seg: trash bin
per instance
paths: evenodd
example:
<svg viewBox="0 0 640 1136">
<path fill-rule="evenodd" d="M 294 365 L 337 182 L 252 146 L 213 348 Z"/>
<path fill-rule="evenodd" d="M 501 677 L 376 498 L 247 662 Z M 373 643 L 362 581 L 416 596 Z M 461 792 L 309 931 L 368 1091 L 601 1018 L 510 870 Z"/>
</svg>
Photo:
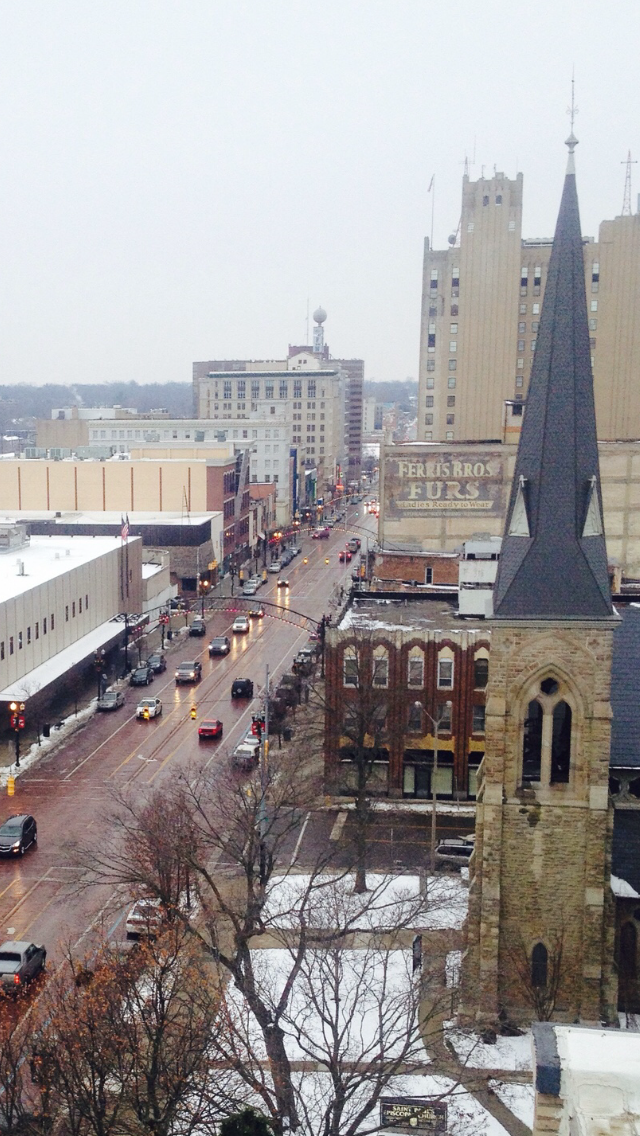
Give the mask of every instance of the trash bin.
<svg viewBox="0 0 640 1136">
<path fill-rule="evenodd" d="M 286 725 L 283 730 L 283 739 L 286 743 L 292 739 L 292 728 Z"/>
<path fill-rule="evenodd" d="M 45 723 L 42 728 L 42 733 L 44 738 L 50 738 L 50 732 L 51 728 L 49 723 Z"/>
</svg>

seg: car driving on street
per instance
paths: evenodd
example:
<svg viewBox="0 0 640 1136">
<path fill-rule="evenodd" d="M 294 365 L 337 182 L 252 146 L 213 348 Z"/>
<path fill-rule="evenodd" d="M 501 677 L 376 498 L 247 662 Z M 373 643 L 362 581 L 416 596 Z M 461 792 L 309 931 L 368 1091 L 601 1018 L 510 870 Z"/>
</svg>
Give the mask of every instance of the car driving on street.
<svg viewBox="0 0 640 1136">
<path fill-rule="evenodd" d="M 162 713 L 162 701 L 158 698 L 146 698 L 141 700 L 136 708 L 136 718 L 140 720 L 147 720 L 159 717 Z"/>
<path fill-rule="evenodd" d="M 231 646 L 229 638 L 225 636 L 219 636 L 213 638 L 209 645 L 208 651 L 210 657 L 217 655 L 225 655 L 229 653 Z"/>
<path fill-rule="evenodd" d="M 3 943 L 0 947 L 0 988 L 4 994 L 17 995 L 21 989 L 34 979 L 44 970 L 46 962 L 46 948 L 27 941 L 10 940 Z"/>
<path fill-rule="evenodd" d="M 153 681 L 154 673 L 152 669 L 145 663 L 144 665 L 140 665 L 131 673 L 130 680 L 130 685 L 137 686 L 148 685 Z"/>
<path fill-rule="evenodd" d="M 242 633 L 250 631 L 250 623 L 247 616 L 242 615 L 236 617 L 231 628 L 233 633 Z"/>
<path fill-rule="evenodd" d="M 194 683 L 200 680 L 202 673 L 202 666 L 199 660 L 185 661 L 180 663 L 175 673 L 175 680 L 177 684 L 186 683 Z"/>
<path fill-rule="evenodd" d="M 237 698 L 253 698 L 254 685 L 252 680 L 245 678 L 238 678 L 232 682 L 231 695 L 232 699 Z"/>
<path fill-rule="evenodd" d="M 198 735 L 200 740 L 213 738 L 218 739 L 222 737 L 223 731 L 223 722 L 214 718 L 206 718 L 201 721 L 198 730 Z"/>
<path fill-rule="evenodd" d="M 15 814 L 7 819 L 0 828 L 0 854 L 9 855 L 22 855 L 28 847 L 37 845 L 37 826 L 34 817 L 29 814 Z"/>
</svg>

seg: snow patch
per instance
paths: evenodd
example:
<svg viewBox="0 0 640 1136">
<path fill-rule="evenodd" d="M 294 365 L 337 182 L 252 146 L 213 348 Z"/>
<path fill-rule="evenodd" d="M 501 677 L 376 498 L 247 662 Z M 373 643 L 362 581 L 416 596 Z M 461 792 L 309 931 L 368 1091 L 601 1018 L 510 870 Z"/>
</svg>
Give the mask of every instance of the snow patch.
<svg viewBox="0 0 640 1136">
<path fill-rule="evenodd" d="M 533 1084 L 524 1084 L 513 1082 L 505 1082 L 498 1080 L 490 1080 L 489 1085 L 501 1102 L 523 1123 L 529 1128 L 533 1129 L 535 1105 L 535 1093 Z"/>
<path fill-rule="evenodd" d="M 469 1068 L 488 1069 L 498 1069 L 506 1071 L 531 1070 L 533 1061 L 533 1046 L 532 1035 L 529 1030 L 521 1036 L 513 1037 L 498 1036 L 495 1044 L 485 1044 L 477 1033 L 456 1028 L 447 1030 L 447 1037 L 461 1061 Z"/>
</svg>

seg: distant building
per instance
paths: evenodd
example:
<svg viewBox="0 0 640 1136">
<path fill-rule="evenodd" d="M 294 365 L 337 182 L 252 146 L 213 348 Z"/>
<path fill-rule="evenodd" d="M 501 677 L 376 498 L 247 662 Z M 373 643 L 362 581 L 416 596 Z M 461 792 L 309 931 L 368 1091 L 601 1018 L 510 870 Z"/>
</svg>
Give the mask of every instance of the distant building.
<svg viewBox="0 0 640 1136">
<path fill-rule="evenodd" d="M 503 407 L 506 400 L 525 400 L 538 338 L 552 244 L 550 239 L 522 239 L 523 174 L 512 180 L 500 173 L 473 182 L 466 174 L 463 179 L 461 219 L 447 250 L 433 250 L 425 240 L 422 301 L 417 439 L 440 442 L 497 441 L 503 437 Z M 598 242 L 586 237 L 582 241 L 598 437 L 608 441 L 638 439 L 640 432 L 640 213 L 601 222 Z"/>
</svg>

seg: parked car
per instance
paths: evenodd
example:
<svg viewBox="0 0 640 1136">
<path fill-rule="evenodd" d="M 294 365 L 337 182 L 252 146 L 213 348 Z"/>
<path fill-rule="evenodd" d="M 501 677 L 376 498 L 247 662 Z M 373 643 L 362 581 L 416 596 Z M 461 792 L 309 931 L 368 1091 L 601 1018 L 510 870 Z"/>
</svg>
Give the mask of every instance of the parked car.
<svg viewBox="0 0 640 1136">
<path fill-rule="evenodd" d="M 250 608 L 248 614 L 250 619 L 253 618 L 263 618 L 265 613 L 264 609 L 261 605 L 257 605 Z"/>
<path fill-rule="evenodd" d="M 163 673 L 166 669 L 166 658 L 162 653 L 158 652 L 152 654 L 147 661 L 147 665 L 153 670 L 154 674 Z"/>
<path fill-rule="evenodd" d="M 276 560 L 271 562 L 271 563 L 268 567 L 268 572 L 273 574 L 280 572 L 282 566 L 280 560 Z"/>
<path fill-rule="evenodd" d="M 233 633 L 242 633 L 250 631 L 250 623 L 247 616 L 242 615 L 236 617 L 231 628 Z"/>
<path fill-rule="evenodd" d="M 207 718 L 202 720 L 198 728 L 198 735 L 200 740 L 209 738 L 218 739 L 222 737 L 223 731 L 223 724 L 220 720 Z"/>
<path fill-rule="evenodd" d="M 298 545 L 294 545 L 291 550 L 294 557 L 299 555 L 301 553 L 301 549 Z"/>
<path fill-rule="evenodd" d="M 213 638 L 209 645 L 208 651 L 210 657 L 216 655 L 225 655 L 229 652 L 231 645 L 229 638 L 225 636 L 219 636 L 214 638 Z"/>
<path fill-rule="evenodd" d="M 130 685 L 137 686 L 148 685 L 153 681 L 154 675 L 153 671 L 147 663 L 146 663 L 134 669 L 129 679 Z"/>
<path fill-rule="evenodd" d="M 231 691 L 231 698 L 252 698 L 254 691 L 254 685 L 252 680 L 245 678 L 239 678 L 233 681 Z"/>
<path fill-rule="evenodd" d="M 162 713 L 162 701 L 158 698 L 145 698 L 140 701 L 136 708 L 136 718 L 140 720 L 147 720 L 159 717 Z"/>
<path fill-rule="evenodd" d="M 293 558 L 293 554 L 290 549 L 285 551 L 280 558 L 281 565 L 285 566 L 289 564 Z"/>
<path fill-rule="evenodd" d="M 165 914 L 161 900 L 154 897 L 148 897 L 136 901 L 128 912 L 125 923 L 126 936 L 128 940 L 137 940 L 144 936 L 151 939 L 157 935 L 161 927 Z"/>
<path fill-rule="evenodd" d="M 37 844 L 37 826 L 34 817 L 29 814 L 15 814 L 7 819 L 0 828 L 0 854 L 17 855 L 23 855 L 26 849 Z"/>
<path fill-rule="evenodd" d="M 46 961 L 46 948 L 27 941 L 8 940 L 0 946 L 0 988 L 4 993 L 17 995 L 22 987 L 27 985 L 45 969 Z"/>
<path fill-rule="evenodd" d="M 473 839 L 462 837 L 451 837 L 439 842 L 435 850 L 435 857 L 436 863 L 444 864 L 459 868 L 467 865 L 474 848 L 474 843 Z"/>
<path fill-rule="evenodd" d="M 175 680 L 177 684 L 186 683 L 193 683 L 201 680 L 202 670 L 202 666 L 199 660 L 185 661 L 180 663 L 175 673 Z"/>
<path fill-rule="evenodd" d="M 251 577 L 252 582 L 256 583 L 257 587 L 262 586 L 265 582 L 261 574 L 256 574 Z"/>
<path fill-rule="evenodd" d="M 108 691 L 104 693 L 97 703 L 97 709 L 101 711 L 107 711 L 114 710 L 124 705 L 125 701 L 125 697 L 122 691 L 119 690 L 115 691 Z"/>
<path fill-rule="evenodd" d="M 289 588 L 289 580 L 285 578 L 280 577 L 277 582 L 277 588 Z"/>
<path fill-rule="evenodd" d="M 194 617 L 194 618 L 189 628 L 189 636 L 202 636 L 206 635 L 206 625 L 205 620 L 201 617 Z"/>
</svg>

